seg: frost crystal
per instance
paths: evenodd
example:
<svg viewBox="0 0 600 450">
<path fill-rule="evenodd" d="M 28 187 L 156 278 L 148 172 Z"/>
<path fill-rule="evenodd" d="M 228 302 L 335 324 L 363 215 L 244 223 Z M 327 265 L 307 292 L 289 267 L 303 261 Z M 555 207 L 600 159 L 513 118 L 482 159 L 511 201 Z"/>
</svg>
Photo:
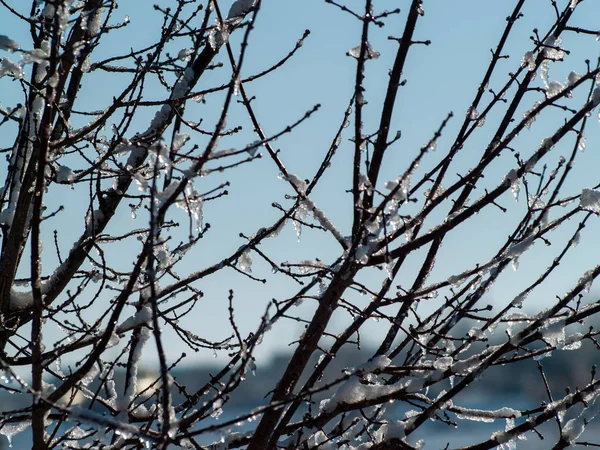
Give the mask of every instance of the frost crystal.
<svg viewBox="0 0 600 450">
<path fill-rule="evenodd" d="M 586 188 L 582 190 L 580 198 L 580 203 L 579 207 L 584 210 L 595 213 L 596 214 L 600 214 L 600 191 L 599 191 Z"/>
</svg>

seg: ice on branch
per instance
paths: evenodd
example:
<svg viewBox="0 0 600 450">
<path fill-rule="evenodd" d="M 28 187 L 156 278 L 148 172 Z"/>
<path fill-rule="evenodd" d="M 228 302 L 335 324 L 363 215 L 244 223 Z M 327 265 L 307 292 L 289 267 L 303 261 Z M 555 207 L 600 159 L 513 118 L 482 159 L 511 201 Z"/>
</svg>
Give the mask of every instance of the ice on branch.
<svg viewBox="0 0 600 450">
<path fill-rule="evenodd" d="M 535 54 L 531 51 L 527 51 L 524 55 L 521 61 L 521 66 L 526 67 L 527 67 L 529 71 L 531 71 L 535 70 L 536 66 L 535 61 Z"/>
<path fill-rule="evenodd" d="M 104 215 L 101 210 L 97 209 L 92 211 L 90 210 L 87 212 L 85 220 L 85 230 L 86 234 L 90 234 L 94 232 L 95 229 L 99 226 L 101 221 L 104 219 Z"/>
<path fill-rule="evenodd" d="M 177 58 L 181 61 L 189 61 L 191 60 L 191 56 L 194 54 L 195 50 L 193 49 L 184 48 L 178 52 Z"/>
<path fill-rule="evenodd" d="M 583 284 L 583 289 L 585 293 L 589 293 L 591 287 L 594 280 L 594 269 L 590 269 L 583 274 L 578 281 L 578 284 Z"/>
<path fill-rule="evenodd" d="M 180 186 L 180 182 L 176 181 L 167 186 L 163 191 L 156 194 L 155 199 L 156 204 L 159 208 L 163 207 L 166 202 L 169 201 L 175 192 Z"/>
<path fill-rule="evenodd" d="M 586 137 L 582 134 L 580 134 L 578 138 L 577 148 L 581 151 L 584 151 L 586 146 Z"/>
<path fill-rule="evenodd" d="M 543 42 L 544 48 L 544 57 L 550 60 L 554 60 L 555 61 L 564 59 L 565 53 L 560 47 L 562 41 L 562 37 L 556 37 L 552 34 Z"/>
<path fill-rule="evenodd" d="M 354 369 L 354 373 L 338 390 L 331 399 L 326 399 L 321 402 L 319 410 L 327 412 L 334 410 L 337 405 L 344 404 L 351 404 L 381 396 L 404 387 L 400 385 L 363 384 L 359 377 L 365 377 L 371 382 L 377 383 L 376 376 L 372 374 L 389 366 L 391 362 L 386 356 L 380 355 L 372 359 L 366 363 Z"/>
<path fill-rule="evenodd" d="M 373 190 L 371 183 L 366 174 L 360 174 L 359 177 L 359 183 L 358 188 L 361 192 L 366 190 L 367 194 L 371 195 Z"/>
<path fill-rule="evenodd" d="M 171 106 L 167 105 L 163 105 L 159 111 L 155 115 L 151 122 L 150 127 L 151 130 L 157 130 L 161 129 L 168 119 L 171 113 Z"/>
<path fill-rule="evenodd" d="M 74 172 L 69 167 L 61 165 L 59 165 L 56 176 L 56 181 L 59 183 L 72 183 L 74 178 Z"/>
<path fill-rule="evenodd" d="M 600 414 L 600 403 L 598 400 L 598 390 L 592 394 L 593 400 L 590 405 L 591 398 L 586 401 L 588 405 L 578 416 L 568 421 L 565 425 L 562 431 L 562 437 L 570 444 L 575 442 L 585 430 L 586 426 L 596 417 Z"/>
<path fill-rule="evenodd" d="M 150 339 L 151 335 L 150 329 L 146 326 L 140 326 L 139 333 L 138 342 L 134 344 L 132 351 L 130 360 L 131 362 L 127 380 L 127 387 L 124 394 L 116 399 L 116 409 L 122 412 L 126 412 L 133 401 L 137 391 L 139 365 L 146 342 Z"/>
<path fill-rule="evenodd" d="M 49 19 L 53 19 L 56 10 L 54 5 L 50 3 L 46 3 L 46 4 L 41 14 L 44 18 Z"/>
<path fill-rule="evenodd" d="M 33 303 L 33 294 L 31 290 L 26 291 L 22 291 L 12 288 L 10 292 L 10 304 L 11 310 L 24 310 L 32 307 Z M 49 280 L 42 281 L 41 292 L 42 296 L 46 295 L 51 285 L 55 280 L 55 276 Z"/>
<path fill-rule="evenodd" d="M 557 95 L 561 93 L 564 89 L 564 87 L 560 82 L 556 81 L 552 81 L 548 83 L 548 87 L 547 88 L 546 93 L 548 97 L 552 97 Z"/>
<path fill-rule="evenodd" d="M 16 51 L 20 49 L 20 47 L 19 43 L 9 38 L 8 36 L 4 35 L 0 35 L 0 50 L 4 50 L 7 51 L 12 52 Z"/>
<path fill-rule="evenodd" d="M 597 215 L 600 214 L 600 191 L 599 191 L 586 188 L 582 190 L 580 198 L 580 203 L 579 207 L 584 210 L 591 212 Z"/>
<path fill-rule="evenodd" d="M 232 5 L 229 11 L 227 18 L 229 19 L 240 18 L 246 15 L 256 4 L 258 0 L 236 0 Z"/>
<path fill-rule="evenodd" d="M 369 381 L 362 382 L 357 376 L 353 376 L 341 386 L 331 399 L 323 400 L 320 405 L 320 409 L 325 412 L 331 412 L 335 410 L 338 405 L 353 405 L 364 402 L 380 399 L 381 397 L 388 396 L 404 388 L 407 384 L 400 382 L 388 385 L 378 384 L 376 380 L 374 384 L 367 384 Z"/>
<path fill-rule="evenodd" d="M 370 219 L 365 222 L 365 227 L 369 233 L 376 236 L 378 235 L 381 228 L 381 225 L 382 219 L 381 215 L 377 215 L 377 216 Z"/>
<path fill-rule="evenodd" d="M 600 103 L 600 87 L 596 87 L 592 95 L 592 102 L 594 107 L 598 106 Z"/>
<path fill-rule="evenodd" d="M 578 350 L 582 345 L 582 340 L 584 336 L 582 333 L 573 333 L 575 334 L 571 335 L 565 339 L 564 344 L 560 349 L 565 351 Z"/>
<path fill-rule="evenodd" d="M 410 181 L 408 177 L 402 179 L 402 177 L 396 180 L 392 180 L 385 183 L 385 188 L 393 192 L 393 199 L 399 202 L 407 200 L 408 196 L 408 192 Z"/>
<path fill-rule="evenodd" d="M 251 254 L 249 250 L 245 250 L 240 256 L 238 260 L 238 268 L 244 272 L 251 273 L 252 271 L 251 267 L 252 265 L 252 259 Z"/>
<path fill-rule="evenodd" d="M 299 193 L 305 193 L 307 188 L 307 183 L 294 174 L 289 173 L 287 176 L 287 179 L 294 187 Z"/>
<path fill-rule="evenodd" d="M 365 59 L 379 59 L 380 53 L 375 50 L 370 44 L 371 43 L 366 42 L 365 45 L 364 55 Z M 361 51 L 361 45 L 352 48 L 347 54 L 352 57 L 359 59 Z"/>
<path fill-rule="evenodd" d="M 80 382 L 83 386 L 87 386 L 95 380 L 100 372 L 100 370 L 97 364 L 94 364 L 91 368 L 81 380 Z"/>
<path fill-rule="evenodd" d="M 469 374 L 480 364 L 482 355 L 475 355 L 465 360 L 461 360 L 457 361 L 452 365 L 451 369 L 452 373 L 461 376 L 466 376 Z"/>
<path fill-rule="evenodd" d="M 475 421 L 488 422 L 492 422 L 498 419 L 512 419 L 521 417 L 521 412 L 517 410 L 508 407 L 504 407 L 496 410 L 484 410 L 476 409 L 458 408 L 460 412 L 457 413 L 457 418 Z"/>
<path fill-rule="evenodd" d="M 453 358 L 449 356 L 445 356 L 447 357 L 441 357 L 434 360 L 433 365 L 434 369 L 443 371 L 447 370 L 452 366 L 453 362 Z"/>
<path fill-rule="evenodd" d="M 512 260 L 515 271 L 518 267 L 518 260 L 520 256 L 528 250 L 533 244 L 535 240 L 535 236 L 530 236 L 525 238 L 521 241 L 510 246 L 507 250 L 505 254 L 506 257 Z"/>
<path fill-rule="evenodd" d="M 65 439 L 64 443 L 67 448 L 74 448 L 74 449 L 78 448 L 78 441 L 86 437 L 90 434 L 84 430 L 78 425 L 76 425 L 65 432 L 61 439 Z"/>
<path fill-rule="evenodd" d="M 100 31 L 102 23 L 103 15 L 103 8 L 97 6 L 89 15 L 87 23 L 88 34 L 93 37 L 97 35 Z M 127 16 L 125 21 L 128 22 Z"/>
<path fill-rule="evenodd" d="M 473 121 L 478 119 L 479 117 L 479 113 L 476 108 L 470 107 L 467 110 L 466 115 L 469 120 Z"/>
<path fill-rule="evenodd" d="M 384 369 L 391 364 L 391 360 L 384 355 L 380 355 L 373 358 L 366 363 L 361 365 L 356 368 L 357 372 L 365 374 L 368 373 L 372 373 L 378 370 Z"/>
<path fill-rule="evenodd" d="M 321 226 L 333 234 L 333 235 L 339 242 L 343 242 L 344 238 L 340 232 L 330 220 L 316 205 L 310 198 L 306 197 L 301 203 L 302 203 L 305 210 L 312 212 L 314 219 L 319 222 Z"/>
<path fill-rule="evenodd" d="M 0 78 L 1 78 L 7 75 L 11 76 L 17 79 L 23 78 L 23 74 L 21 65 L 14 63 L 9 59 L 5 57 L 0 62 Z"/>
<path fill-rule="evenodd" d="M 200 193 L 188 182 L 185 188 L 183 197 L 175 201 L 175 205 L 190 214 L 196 220 L 196 230 L 201 230 L 203 222 L 203 208 L 204 200 Z"/>
<path fill-rule="evenodd" d="M 581 75 L 574 71 L 571 71 L 567 77 L 567 86 L 573 86 L 578 80 L 582 78 L 582 75 Z"/>
<path fill-rule="evenodd" d="M 258 140 L 251 144 L 246 147 L 246 150 L 251 157 L 254 157 L 262 145 L 262 141 Z"/>
<path fill-rule="evenodd" d="M 376 432 L 374 436 L 377 442 L 385 442 L 389 441 L 393 439 L 403 439 L 406 435 L 406 429 L 410 428 L 414 420 L 412 419 L 406 419 L 408 420 L 396 421 L 388 422 L 383 424 Z"/>
<path fill-rule="evenodd" d="M 559 320 L 559 321 L 549 322 L 545 324 L 541 330 L 542 339 L 550 346 L 558 348 L 565 344 L 565 320 Z"/>
<path fill-rule="evenodd" d="M 173 88 L 172 93 L 172 99 L 179 99 L 187 94 L 192 84 L 195 77 L 194 71 L 192 67 L 188 67 L 181 76 L 178 80 Z"/>
<path fill-rule="evenodd" d="M 22 432 L 30 426 L 31 426 L 31 421 L 27 420 L 28 421 L 24 421 L 16 423 L 5 423 L 1 426 L 0 430 L 0 434 L 5 435 L 9 443 L 9 447 L 12 447 L 12 437 Z"/>
<path fill-rule="evenodd" d="M 142 308 L 119 325 L 118 329 L 121 331 L 126 331 L 150 322 L 152 318 L 152 311 L 150 306 L 147 305 Z"/>
<path fill-rule="evenodd" d="M 216 21 L 214 25 L 212 30 L 210 31 L 208 40 L 210 45 L 213 50 L 217 51 L 223 45 L 228 41 L 230 32 L 227 24 L 222 24 Z"/>
</svg>

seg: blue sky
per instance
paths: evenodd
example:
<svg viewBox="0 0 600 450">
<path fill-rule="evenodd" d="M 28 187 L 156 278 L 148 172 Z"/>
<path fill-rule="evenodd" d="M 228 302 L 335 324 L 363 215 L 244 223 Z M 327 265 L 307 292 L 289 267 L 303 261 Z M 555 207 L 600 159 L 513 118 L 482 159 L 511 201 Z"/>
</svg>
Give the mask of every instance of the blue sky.
<svg viewBox="0 0 600 450">
<path fill-rule="evenodd" d="M 321 0 L 263 0 L 242 73 L 246 76 L 265 69 L 285 55 L 308 28 L 312 32 L 296 56 L 275 73 L 245 86 L 266 133 L 276 133 L 319 103 L 323 106 L 311 119 L 275 143 L 289 171 L 305 179 L 313 176 L 330 144 L 352 92 L 355 75 L 355 60 L 345 53 L 359 43 L 361 22 Z M 425 158 L 422 166 L 429 167 L 440 159 L 453 139 L 486 68 L 514 2 L 473 0 L 447 1 L 437 0 L 424 3 L 425 16 L 419 19 L 415 39 L 432 41 L 430 46 L 416 46 L 409 55 L 405 74 L 407 83 L 401 90 L 392 126 L 402 131 L 402 139 L 387 155 L 381 181 L 396 178 L 451 110 L 456 114 L 438 144 L 438 150 Z M 205 205 L 204 217 L 213 227 L 179 269 L 182 274 L 206 266 L 245 243 L 238 233 L 250 235 L 261 227 L 270 225 L 279 215 L 271 203 L 289 204 L 283 195 L 293 193 L 278 177 L 278 170 L 266 155 L 260 160 L 202 183 L 206 190 L 223 179 L 231 182 L 230 196 Z M 228 335 L 227 291 L 235 289 L 236 318 L 244 334 L 253 330 L 271 298 L 283 299 L 294 293 L 294 282 L 270 275 L 267 285 L 252 282 L 229 269 L 196 286 L 207 294 L 195 313 L 185 320 L 199 335 L 218 340 Z M 432 276 L 437 281 L 491 257 L 525 207 L 523 196 L 512 214 L 492 210 L 472 219 L 470 227 L 451 232 Z M 377 10 L 402 8 L 403 12 L 386 20 L 386 28 L 372 30 L 370 42 L 382 57 L 367 64 L 365 131 L 374 132 L 396 46 L 387 36 L 400 36 L 408 2 L 384 0 L 374 2 Z M 352 198 L 344 191 L 350 187 L 352 147 L 347 134 L 322 184 L 315 190 L 314 199 L 344 234 L 348 234 Z M 150 43 L 158 32 L 160 17 L 147 2 L 122 1 L 113 19 L 118 22 L 129 16 L 130 26 L 110 33 L 98 52 L 99 57 Z M 535 26 L 543 33 L 555 18 L 550 2 L 534 0 L 528 2 L 507 46 L 508 59 L 502 61 L 489 87 L 499 90 L 510 71 L 516 70 L 524 53 L 533 47 L 530 37 Z M 290 223 L 279 238 L 265 243 L 261 248 L 278 262 L 319 258 L 329 264 L 340 252 L 335 241 L 305 228 L 300 244 Z M 594 220 L 586 229 L 580 244 L 554 278 L 539 289 L 526 306 L 535 309 L 569 288 L 569 281 L 576 281 L 585 269 L 598 262 L 593 249 L 598 226 Z M 58 198 L 46 198 L 49 210 L 63 203 L 67 211 L 48 223 L 44 267 L 53 265 L 52 229 L 61 229 L 64 252 L 82 229 L 88 191 L 77 192 L 61 186 Z M 490 301 L 503 302 L 550 262 L 558 247 L 542 248 L 540 242 L 522 260 L 518 271 L 508 274 L 490 293 Z M 565 193 L 576 194 L 597 183 L 599 124 L 596 116 L 587 129 L 588 149 L 580 155 L 572 180 L 565 186 Z M 585 72 L 585 60 L 599 57 L 600 41 L 570 33 L 563 46 L 572 51 L 563 63 L 552 65 L 550 78 L 563 81 L 571 70 Z M 117 87 L 128 79 L 93 73 L 83 85 L 81 109 L 103 109 L 110 103 Z M 257 353 L 262 358 L 286 349 L 304 327 L 301 323 L 287 322 L 276 327 Z M 526 156 L 564 119 L 560 113 L 552 113 L 518 138 L 519 150 Z M 228 119 L 228 126 L 243 125 L 243 132 L 220 141 L 219 148 L 241 148 L 257 139 L 241 105 L 234 104 Z M 493 125 L 481 128 L 454 161 L 450 174 L 465 171 L 478 157 L 494 129 Z M 189 121 L 202 119 L 209 130 L 221 108 L 222 95 L 208 96 L 206 104 L 195 104 L 188 109 Z M 586 0 L 576 14 L 576 25 L 598 28 L 600 2 Z M 3 14 L 1 31 L 28 49 L 28 28 Z M 210 72 L 199 86 L 203 88 L 229 81 L 228 62 L 223 50 L 216 59 L 224 62 L 224 68 Z M 15 83 L 5 78 L 0 79 L 0 105 L 7 107 L 21 100 Z M 500 158 L 489 173 L 485 183 L 496 186 L 514 165 L 513 158 Z M 140 247 L 135 240 L 106 253 L 127 267 Z M 388 329 L 373 321 L 362 337 L 374 340 Z M 157 83 L 148 87 L 146 99 L 164 99 L 169 95 Z M 157 109 L 149 108 L 135 120 L 136 131 L 142 131 Z M 397 283 L 409 282 L 411 274 L 418 269 L 418 254 L 401 274 Z M 126 207 L 111 230 L 132 226 L 130 213 Z M 571 149 L 566 145 L 551 154 L 547 161 L 550 167 Z M 384 274 L 372 269 L 364 277 L 377 287 Z M 0 138 L 0 147 L 11 146 L 13 136 L 4 131 Z M 254 274 L 271 270 L 255 256 Z M 314 307 L 308 302 L 297 308 L 300 314 L 309 315 Z M 213 357 L 211 351 L 192 356 L 190 363 Z M 192 142 L 202 146 L 206 140 L 193 136 Z M 175 345 L 176 339 L 167 332 L 168 343 Z M 507 196 L 502 199 L 506 206 L 515 201 Z M 568 234 L 558 232 L 557 241 L 564 240 Z M 146 218 L 140 213 L 137 226 L 141 226 Z M 234 44 L 239 43 L 239 32 L 231 38 Z M 229 9 L 229 2 L 221 2 L 223 11 Z M 18 60 L 17 55 L 0 54 Z M 181 47 L 174 44 L 173 55 Z M 539 98 L 532 95 L 529 105 Z M 575 220 L 565 228 L 576 226 Z M 172 216 L 181 220 L 181 213 Z"/>
</svg>

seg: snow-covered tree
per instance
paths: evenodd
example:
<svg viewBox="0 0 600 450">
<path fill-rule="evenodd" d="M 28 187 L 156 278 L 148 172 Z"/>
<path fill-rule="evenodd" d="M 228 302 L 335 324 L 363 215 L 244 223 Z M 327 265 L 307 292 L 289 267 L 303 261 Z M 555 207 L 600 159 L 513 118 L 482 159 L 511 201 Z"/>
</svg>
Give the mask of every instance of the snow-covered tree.
<svg viewBox="0 0 600 450">
<path fill-rule="evenodd" d="M 504 14 L 491 17 L 498 28 L 481 35 L 476 14 L 460 2 L 374 1 L 163 0 L 158 3 L 108 0 L 0 0 L 0 146 L 2 151 L 0 198 L 0 394 L 11 393 L 22 402 L 18 407 L 0 406 L 0 433 L 9 437 L 31 426 L 34 449 L 65 448 L 317 449 L 516 448 L 524 438 L 535 448 L 563 448 L 585 442 L 586 428 L 600 410 L 600 378 L 582 356 L 598 350 L 600 300 L 589 291 L 600 270 L 596 240 L 600 202 L 597 154 L 600 64 L 597 60 L 600 8 L 596 0 L 497 1 Z M 262 403 L 244 410 L 230 403 L 266 361 L 266 353 L 290 345 L 283 373 L 261 385 Z M 436 52 L 436 42 L 472 26 L 471 43 L 494 41 L 491 55 L 460 46 L 447 56 Z M 485 394 L 498 387 L 498 370 L 507 386 L 521 387 L 523 367 L 535 368 L 536 378 L 526 379 L 531 397 L 515 404 Z M 183 385 L 174 375 L 186 363 L 205 373 L 206 356 L 214 353 L 222 367 L 200 388 Z M 577 372 L 568 383 L 548 376 L 543 365 L 567 351 Z M 334 370 L 335 357 L 350 348 L 355 349 L 352 367 Z M 443 7 L 458 10 L 465 24 L 434 15 Z M 465 82 L 471 85 L 471 96 L 447 103 Z M 313 32 L 301 32 L 291 41 L 285 31 L 310 26 Z M 157 364 L 155 377 L 141 376 L 146 364 Z M 449 429 L 439 443 L 434 437 L 440 425 Z M 338 19 L 318 21 L 326 13 Z"/>
</svg>

